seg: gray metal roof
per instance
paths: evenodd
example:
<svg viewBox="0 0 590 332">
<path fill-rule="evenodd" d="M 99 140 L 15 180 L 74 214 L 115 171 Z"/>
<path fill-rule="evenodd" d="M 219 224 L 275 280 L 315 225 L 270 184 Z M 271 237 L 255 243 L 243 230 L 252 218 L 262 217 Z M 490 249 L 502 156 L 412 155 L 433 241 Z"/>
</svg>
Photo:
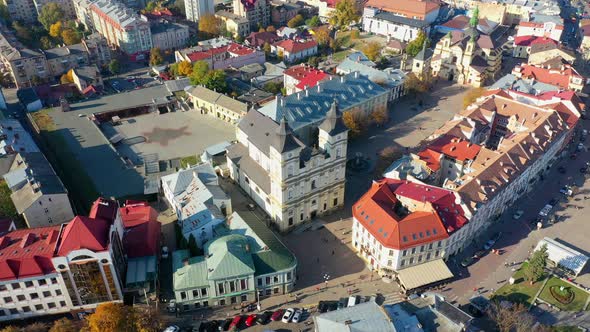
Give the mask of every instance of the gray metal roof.
<svg viewBox="0 0 590 332">
<path fill-rule="evenodd" d="M 314 317 L 317 332 L 331 332 L 338 331 L 361 332 L 396 332 L 396 329 L 383 309 L 373 301 L 361 303 L 354 306 L 335 311 L 328 312 Z"/>
<path fill-rule="evenodd" d="M 367 65 L 366 63 L 353 60 L 349 57 L 337 66 L 337 72 L 345 73 L 348 74 L 357 71 L 367 76 L 372 82 L 390 87 L 392 88 L 404 84 L 406 75 L 402 70 L 390 68 L 384 70 L 380 70 Z"/>
<path fill-rule="evenodd" d="M 135 90 L 104 96 L 99 99 L 90 99 L 79 103 L 71 104 L 71 110 L 79 113 L 86 114 L 100 113 L 110 111 L 133 108 L 136 107 L 153 104 L 153 100 L 156 99 L 173 96 L 167 89 L 165 85 L 157 85 L 152 87 Z"/>
<path fill-rule="evenodd" d="M 304 91 L 292 94 L 286 97 L 280 97 L 259 109 L 260 112 L 275 121 L 277 121 L 285 114 L 287 121 L 294 131 L 312 124 L 317 123 L 323 120 L 333 101 L 336 97 L 343 113 L 353 107 L 364 103 L 370 99 L 390 93 L 389 91 L 369 80 L 367 76 L 355 72 L 338 78 L 334 78 L 321 82 L 317 86 L 308 88 Z"/>
<path fill-rule="evenodd" d="M 495 82 L 489 89 L 509 89 L 530 94 L 542 93 L 550 91 L 556 91 L 560 89 L 559 87 L 549 84 L 537 81 L 538 80 L 528 80 L 519 78 L 512 74 L 507 74 Z"/>
<path fill-rule="evenodd" d="M 265 171 L 262 167 L 249 156 L 247 148 L 240 143 L 236 143 L 227 148 L 227 157 L 231 159 L 233 163 L 237 165 L 254 183 L 259 186 L 261 190 L 265 192 L 267 195 L 270 194 L 270 180 L 269 173 Z"/>
</svg>

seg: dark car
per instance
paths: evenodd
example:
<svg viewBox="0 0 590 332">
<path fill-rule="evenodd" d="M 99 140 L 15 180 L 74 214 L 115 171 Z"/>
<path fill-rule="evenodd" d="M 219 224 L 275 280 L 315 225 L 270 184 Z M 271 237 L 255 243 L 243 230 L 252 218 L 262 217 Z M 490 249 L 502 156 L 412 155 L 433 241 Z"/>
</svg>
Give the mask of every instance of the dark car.
<svg viewBox="0 0 590 332">
<path fill-rule="evenodd" d="M 258 323 L 263 325 L 268 323 L 270 320 L 273 313 L 272 311 L 266 311 L 263 313 L 258 315 L 256 320 L 257 320 Z"/>
<path fill-rule="evenodd" d="M 460 265 L 465 268 L 471 265 L 474 261 L 474 260 L 473 256 L 468 256 L 460 262 Z"/>
<path fill-rule="evenodd" d="M 284 309 L 278 309 L 278 310 L 274 312 L 271 316 L 271 320 L 274 321 L 280 321 L 282 318 L 284 311 Z"/>
<path fill-rule="evenodd" d="M 330 311 L 332 311 L 338 309 L 338 301 L 320 301 L 318 305 L 318 310 L 320 313 L 324 313 Z"/>
<path fill-rule="evenodd" d="M 337 308 L 339 310 L 347 307 L 348 299 L 349 298 L 341 298 L 338 303 Z"/>
<path fill-rule="evenodd" d="M 552 198 L 549 202 L 548 204 L 554 206 L 558 204 L 559 200 L 556 198 Z"/>
<path fill-rule="evenodd" d="M 231 318 L 227 318 L 222 322 L 221 327 L 223 330 L 224 331 L 228 331 L 232 322 L 233 319 Z"/>
<path fill-rule="evenodd" d="M 482 258 L 487 252 L 486 250 L 480 250 L 474 253 L 473 258 L 478 259 Z"/>
<path fill-rule="evenodd" d="M 220 324 L 218 321 L 214 320 L 212 321 L 204 322 L 200 325 L 199 330 L 199 332 L 212 332 L 219 331 Z"/>
</svg>

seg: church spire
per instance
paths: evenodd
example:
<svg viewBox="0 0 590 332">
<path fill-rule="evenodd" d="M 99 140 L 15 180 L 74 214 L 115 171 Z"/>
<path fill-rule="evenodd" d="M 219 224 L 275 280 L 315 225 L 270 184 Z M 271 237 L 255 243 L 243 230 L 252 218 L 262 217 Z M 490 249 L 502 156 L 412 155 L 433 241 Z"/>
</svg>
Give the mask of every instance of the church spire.
<svg viewBox="0 0 590 332">
<path fill-rule="evenodd" d="M 474 10 L 470 19 L 470 26 L 473 28 L 477 28 L 477 26 L 479 22 L 479 10 L 478 5 Z"/>
</svg>

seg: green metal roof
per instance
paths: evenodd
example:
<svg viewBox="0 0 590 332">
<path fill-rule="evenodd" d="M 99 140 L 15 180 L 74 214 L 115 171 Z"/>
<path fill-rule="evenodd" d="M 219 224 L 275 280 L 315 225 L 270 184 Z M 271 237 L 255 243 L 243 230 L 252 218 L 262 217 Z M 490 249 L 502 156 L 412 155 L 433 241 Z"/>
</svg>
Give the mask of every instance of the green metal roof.
<svg viewBox="0 0 590 332">
<path fill-rule="evenodd" d="M 232 218 L 240 217 L 266 246 L 268 250 L 262 250 L 252 253 L 252 257 L 256 271 L 255 276 L 272 273 L 294 267 L 297 263 L 296 257 L 293 254 L 263 222 L 256 217 L 252 212 L 246 211 L 238 213 L 234 212 Z"/>
<path fill-rule="evenodd" d="M 203 256 L 200 256 L 189 258 L 190 255 L 189 250 L 180 250 L 174 251 L 172 255 L 173 261 L 173 271 L 174 269 L 173 280 L 174 290 L 190 289 L 200 287 L 208 287 L 209 283 L 207 279 L 207 265 Z M 184 266 L 184 260 L 188 259 L 188 265 Z"/>
<path fill-rule="evenodd" d="M 207 256 L 208 279 L 217 279 L 254 274 L 255 270 L 249 243 L 245 236 L 237 234 L 230 234 L 218 238 L 212 241 L 207 242 L 205 248 L 205 252 Z"/>
</svg>

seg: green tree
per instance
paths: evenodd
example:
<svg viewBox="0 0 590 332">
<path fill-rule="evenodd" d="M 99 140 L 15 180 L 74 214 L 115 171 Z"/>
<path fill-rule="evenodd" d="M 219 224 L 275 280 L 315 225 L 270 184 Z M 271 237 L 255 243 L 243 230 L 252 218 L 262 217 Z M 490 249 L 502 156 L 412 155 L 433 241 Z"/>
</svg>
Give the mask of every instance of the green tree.
<svg viewBox="0 0 590 332">
<path fill-rule="evenodd" d="M 54 47 L 54 45 L 50 38 L 46 36 L 44 36 L 40 38 L 40 45 L 41 49 L 46 50 Z"/>
<path fill-rule="evenodd" d="M 209 71 L 209 66 L 207 62 L 205 61 L 197 61 L 193 66 L 192 72 L 189 78 L 192 85 L 199 85 L 204 84 L 204 82 L 205 78 Z"/>
<path fill-rule="evenodd" d="M 362 50 L 365 55 L 372 61 L 376 61 L 381 51 L 382 47 L 379 43 L 375 42 L 370 42 L 366 44 L 365 44 Z"/>
<path fill-rule="evenodd" d="M 114 75 L 116 75 L 120 73 L 121 69 L 121 66 L 120 62 L 116 59 L 112 59 L 114 60 L 111 60 L 108 66 L 110 72 Z"/>
<path fill-rule="evenodd" d="M 186 16 L 185 5 L 184 0 L 175 0 L 172 6 L 169 7 L 169 9 L 179 16 L 183 16 L 182 17 Z"/>
<path fill-rule="evenodd" d="M 350 25 L 355 22 L 359 19 L 358 10 L 355 5 L 354 0 L 343 0 L 336 4 L 335 10 L 331 13 L 329 19 L 329 23 L 337 28 L 341 29 Z"/>
<path fill-rule="evenodd" d="M 45 29 L 49 31 L 51 25 L 55 23 L 64 19 L 64 12 L 57 3 L 53 2 L 49 2 L 43 6 L 39 14 L 38 19 Z"/>
<path fill-rule="evenodd" d="M 291 28 L 294 28 L 300 26 L 304 23 L 304 19 L 302 15 L 301 14 L 297 14 L 297 15 L 287 22 L 287 26 Z"/>
<path fill-rule="evenodd" d="M 313 16 L 305 22 L 308 27 L 316 27 L 320 25 L 321 25 L 321 21 L 318 16 Z"/>
<path fill-rule="evenodd" d="M 174 63 L 169 66 L 169 71 L 171 75 L 175 77 L 179 76 L 178 69 L 178 63 Z"/>
<path fill-rule="evenodd" d="M 79 34 L 73 29 L 69 28 L 67 28 L 62 31 L 61 36 L 63 40 L 63 42 L 67 45 L 72 45 L 77 44 L 81 42 L 81 38 Z"/>
<path fill-rule="evenodd" d="M 320 58 L 316 56 L 311 56 L 307 61 L 308 64 L 313 67 L 318 67 L 320 60 Z"/>
<path fill-rule="evenodd" d="M 153 10 L 157 8 L 157 3 L 154 1 L 149 1 L 146 6 L 144 10 L 148 13 L 152 12 Z"/>
<path fill-rule="evenodd" d="M 221 93 L 226 91 L 227 87 L 226 78 L 226 73 L 222 70 L 213 70 L 208 73 L 204 79 L 203 84 L 206 87 L 211 90 L 214 90 Z"/>
<path fill-rule="evenodd" d="M 424 31 L 420 31 L 418 35 L 414 40 L 407 44 L 405 51 L 411 57 L 415 57 L 422 49 L 425 42 L 427 47 L 431 46 L 430 45 L 430 41 L 427 37 Z"/>
<path fill-rule="evenodd" d="M 263 90 L 264 90 L 275 95 L 280 93 L 281 91 L 282 85 L 281 83 L 273 82 L 269 82 L 264 85 Z"/>
<path fill-rule="evenodd" d="M 10 19 L 10 15 L 7 7 L 4 3 L 0 3 L 0 19 L 4 20 L 5 21 L 9 21 Z"/>
<path fill-rule="evenodd" d="M 164 59 L 161 53 L 161 52 L 160 48 L 152 48 L 150 51 L 150 57 L 149 64 L 152 66 L 156 66 L 162 64 L 164 61 Z"/>
<path fill-rule="evenodd" d="M 525 278 L 532 284 L 540 279 L 544 275 L 548 257 L 547 249 L 547 245 L 545 244 L 538 250 L 534 252 L 528 262 L 524 271 Z"/>
<path fill-rule="evenodd" d="M 243 43 L 244 41 L 244 37 L 242 35 L 238 35 L 235 37 L 235 41 L 239 43 Z"/>
</svg>

